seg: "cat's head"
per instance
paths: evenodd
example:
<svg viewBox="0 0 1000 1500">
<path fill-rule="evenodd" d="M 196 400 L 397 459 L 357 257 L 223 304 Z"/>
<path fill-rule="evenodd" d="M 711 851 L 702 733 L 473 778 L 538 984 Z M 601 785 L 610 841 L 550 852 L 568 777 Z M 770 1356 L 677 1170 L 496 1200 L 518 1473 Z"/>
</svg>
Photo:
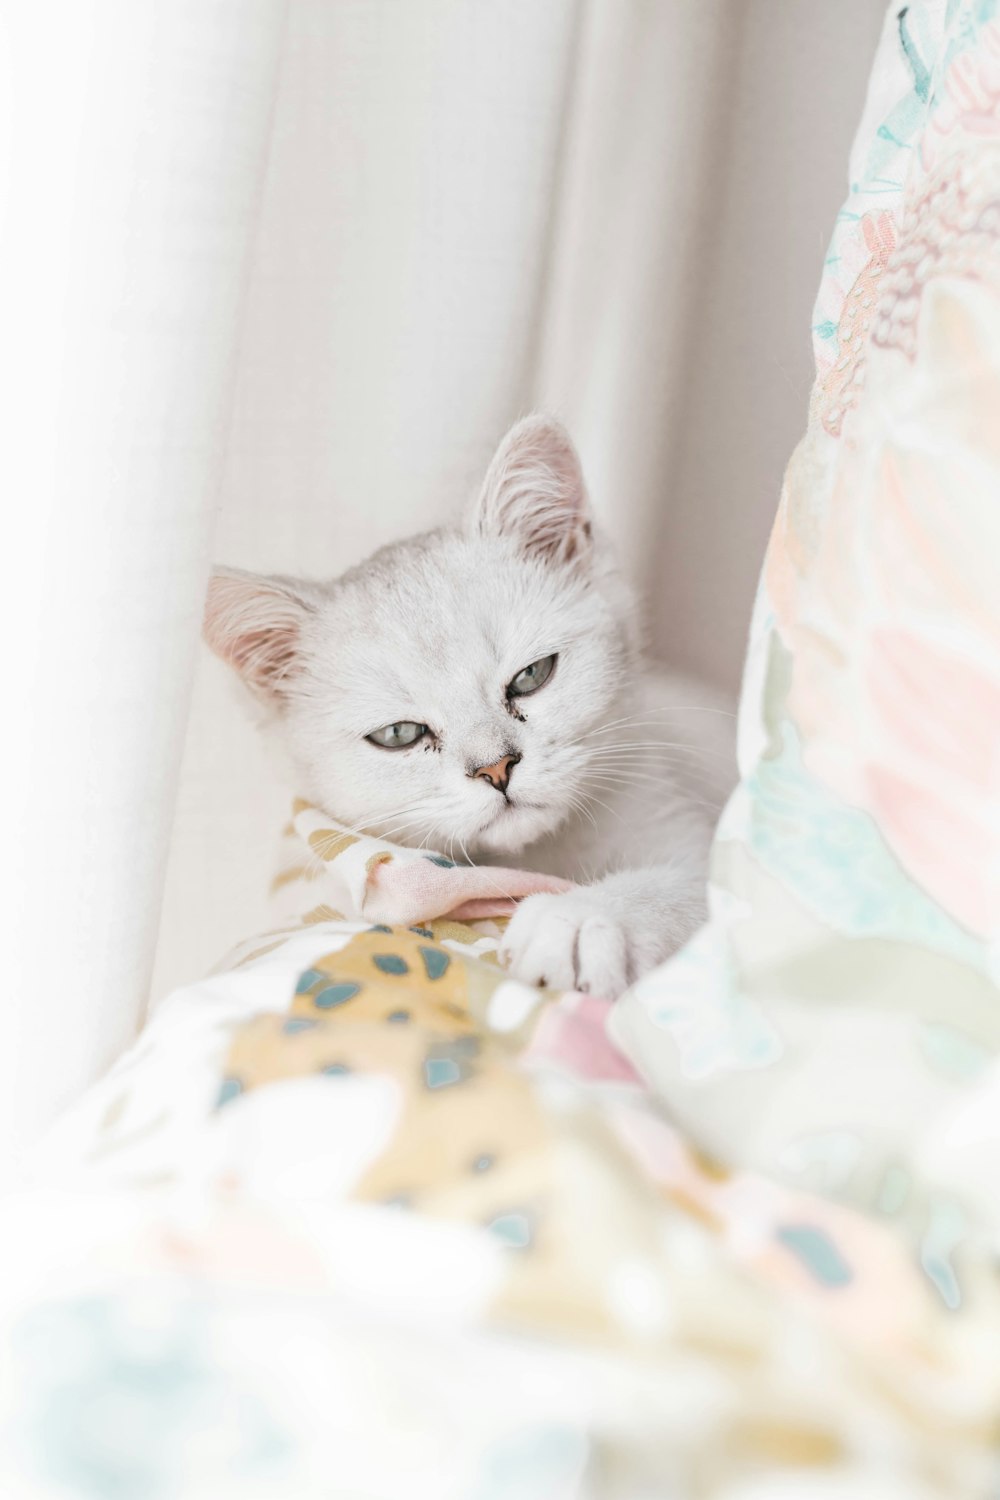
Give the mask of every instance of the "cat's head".
<svg viewBox="0 0 1000 1500">
<path fill-rule="evenodd" d="M 565 431 L 551 419 L 534 415 L 517 424 L 502 441 L 479 494 L 463 524 L 389 546 L 329 584 L 219 570 L 212 576 L 205 616 L 205 639 L 270 709 L 295 765 L 299 790 L 344 824 L 402 842 L 450 852 L 516 852 L 555 830 L 588 799 L 589 736 L 612 718 L 627 686 L 634 651 L 632 604 L 592 523 L 577 455 Z"/>
</svg>

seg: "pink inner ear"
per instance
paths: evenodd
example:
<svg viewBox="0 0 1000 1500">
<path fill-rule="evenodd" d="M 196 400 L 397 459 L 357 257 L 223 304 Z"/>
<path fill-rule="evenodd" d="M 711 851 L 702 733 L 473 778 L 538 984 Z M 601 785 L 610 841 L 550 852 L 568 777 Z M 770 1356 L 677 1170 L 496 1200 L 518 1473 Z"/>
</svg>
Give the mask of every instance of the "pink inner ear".
<svg viewBox="0 0 1000 1500">
<path fill-rule="evenodd" d="M 304 606 L 288 592 L 267 580 L 247 575 L 218 573 L 211 579 L 204 616 L 204 637 L 213 651 L 236 670 L 251 688 L 267 697 L 280 697 L 283 686 L 296 671 L 302 618 Z"/>
<path fill-rule="evenodd" d="M 570 562 L 586 549 L 591 535 L 585 488 L 578 456 L 563 426 L 548 417 L 532 416 L 515 425 L 502 442 L 489 468 L 477 508 L 477 526 L 483 533 L 509 537 L 519 543 L 526 552 L 556 562 Z"/>
<path fill-rule="evenodd" d="M 255 632 L 251 631 L 236 638 L 230 658 L 231 663 L 249 683 L 271 693 L 277 692 L 282 682 L 294 671 L 299 637 L 297 629 L 272 628 Z"/>
</svg>

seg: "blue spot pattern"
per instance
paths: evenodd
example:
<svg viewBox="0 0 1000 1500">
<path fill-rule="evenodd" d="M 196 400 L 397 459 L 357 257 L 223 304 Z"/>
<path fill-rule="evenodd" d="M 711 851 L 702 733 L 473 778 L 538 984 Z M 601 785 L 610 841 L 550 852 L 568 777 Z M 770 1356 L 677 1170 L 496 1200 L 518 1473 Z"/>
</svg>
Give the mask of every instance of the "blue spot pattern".
<svg viewBox="0 0 1000 1500">
<path fill-rule="evenodd" d="M 378 954 L 373 957 L 373 962 L 378 969 L 385 973 L 398 976 L 407 974 L 409 970 L 407 963 L 401 956 L 393 954 Z"/>
<path fill-rule="evenodd" d="M 327 977 L 323 972 L 316 969 L 310 968 L 303 972 L 297 983 L 295 991 L 296 995 L 305 994 L 318 984 L 322 983 Z"/>
<path fill-rule="evenodd" d="M 451 960 L 448 954 L 439 950 L 421 946 L 419 950 L 428 979 L 432 981 L 440 979 L 448 970 Z"/>
<path fill-rule="evenodd" d="M 341 982 L 328 985 L 316 994 L 314 998 L 315 1005 L 322 1009 L 330 1009 L 345 1003 L 352 998 L 359 992 L 361 987 L 358 983 L 348 982 Z"/>
<path fill-rule="evenodd" d="M 452 1057 L 430 1057 L 425 1060 L 424 1071 L 427 1086 L 432 1090 L 449 1086 L 460 1082 L 462 1076 L 460 1066 Z"/>
<path fill-rule="evenodd" d="M 522 1211 L 511 1211 L 492 1220 L 487 1226 L 490 1232 L 510 1248 L 520 1250 L 530 1248 L 534 1237 L 534 1229 L 529 1215 Z"/>
<path fill-rule="evenodd" d="M 221 1082 L 215 1108 L 220 1109 L 243 1093 L 244 1087 L 240 1079 L 233 1076 L 227 1076 Z"/>
</svg>

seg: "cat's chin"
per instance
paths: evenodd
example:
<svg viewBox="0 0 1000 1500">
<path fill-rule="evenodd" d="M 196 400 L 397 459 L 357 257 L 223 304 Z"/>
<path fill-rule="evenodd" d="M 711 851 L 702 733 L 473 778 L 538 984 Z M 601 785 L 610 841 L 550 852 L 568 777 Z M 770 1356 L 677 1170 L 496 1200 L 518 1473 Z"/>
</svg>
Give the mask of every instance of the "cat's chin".
<svg viewBox="0 0 1000 1500">
<path fill-rule="evenodd" d="M 468 843 L 471 852 L 493 855 L 515 855 L 556 830 L 564 821 L 566 813 L 565 809 L 510 803 L 502 808 L 492 822 L 476 833 Z"/>
</svg>

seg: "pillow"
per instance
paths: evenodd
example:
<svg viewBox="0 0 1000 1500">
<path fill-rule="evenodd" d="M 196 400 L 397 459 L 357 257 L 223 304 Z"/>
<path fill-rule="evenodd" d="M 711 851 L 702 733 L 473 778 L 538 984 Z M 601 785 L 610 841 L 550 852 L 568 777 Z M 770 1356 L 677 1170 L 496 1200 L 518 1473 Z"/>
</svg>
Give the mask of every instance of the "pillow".
<svg viewBox="0 0 1000 1500">
<path fill-rule="evenodd" d="M 813 322 L 816 370 L 807 430 L 788 467 L 755 607 L 740 710 L 740 784 L 721 820 L 713 851 L 709 923 L 681 955 L 641 983 L 615 1011 L 611 1032 L 684 1126 L 727 1164 L 752 1167 L 866 1210 L 899 1228 L 946 1307 L 963 1307 L 963 1260 L 996 1235 L 1000 1214 L 996 1185 L 1000 1143 L 1000 949 L 1000 68 L 1000 27 L 995 0 L 928 0 L 889 10 L 851 163 L 849 194 L 834 227 Z"/>
</svg>

